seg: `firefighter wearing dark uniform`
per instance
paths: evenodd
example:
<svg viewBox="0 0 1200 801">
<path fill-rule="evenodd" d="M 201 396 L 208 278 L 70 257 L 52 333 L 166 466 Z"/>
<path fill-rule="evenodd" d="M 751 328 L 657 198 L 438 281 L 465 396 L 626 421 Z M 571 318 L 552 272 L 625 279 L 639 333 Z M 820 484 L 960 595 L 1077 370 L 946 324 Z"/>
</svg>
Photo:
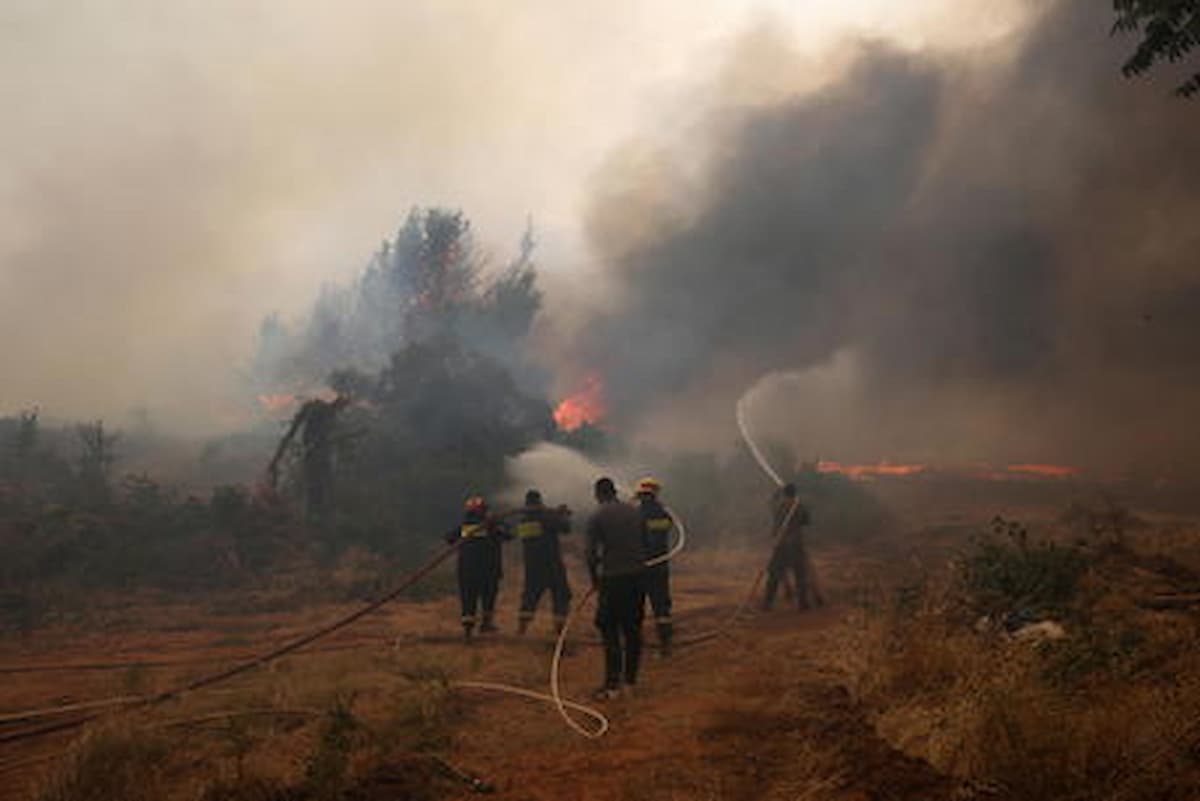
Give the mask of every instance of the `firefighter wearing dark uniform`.
<svg viewBox="0 0 1200 801">
<path fill-rule="evenodd" d="M 664 556 L 669 552 L 674 520 L 657 498 L 662 486 L 656 479 L 647 477 L 638 482 L 637 491 L 646 538 L 648 562 Z M 670 573 L 669 562 L 663 561 L 647 568 L 645 576 L 645 588 L 653 613 L 661 651 L 664 656 L 670 654 L 673 629 L 671 614 L 672 604 L 670 589 Z"/>
<path fill-rule="evenodd" d="M 587 523 L 585 554 L 588 567 L 598 597 L 595 624 L 602 634 L 605 653 L 605 683 L 594 696 L 600 699 L 615 698 L 619 693 L 622 682 L 631 687 L 637 683 L 642 643 L 641 627 L 644 611 L 643 579 L 646 559 L 644 526 L 637 508 L 617 500 L 615 486 L 610 478 L 600 478 L 593 487 L 598 506 Z"/>
<path fill-rule="evenodd" d="M 795 484 L 786 484 L 783 489 L 773 513 L 773 531 L 777 538 L 768 570 L 768 575 L 762 609 L 771 609 L 778 587 L 785 574 L 790 572 L 794 578 L 796 603 L 801 610 L 810 608 L 809 598 L 810 588 L 809 565 L 804 542 L 803 529 L 809 522 L 808 510 L 798 500 Z"/>
<path fill-rule="evenodd" d="M 518 634 L 524 634 L 535 615 L 536 609 L 543 594 L 549 590 L 552 599 L 555 630 L 560 631 L 565 622 L 569 607 L 571 595 L 558 537 L 570 531 L 569 511 L 564 505 L 552 510 L 546 507 L 539 491 L 530 489 L 526 494 L 524 508 L 520 511 L 515 530 L 516 536 L 522 543 L 524 562 L 524 584 L 518 622 Z"/>
<path fill-rule="evenodd" d="M 461 619 L 465 640 L 470 641 L 479 620 L 477 613 L 482 606 L 482 620 L 479 633 L 495 632 L 494 612 L 501 574 L 502 557 L 501 543 L 510 537 L 507 531 L 497 520 L 490 516 L 484 498 L 477 496 L 467 499 L 462 525 L 445 536 L 448 542 L 459 541 L 457 571 L 462 613 Z"/>
</svg>

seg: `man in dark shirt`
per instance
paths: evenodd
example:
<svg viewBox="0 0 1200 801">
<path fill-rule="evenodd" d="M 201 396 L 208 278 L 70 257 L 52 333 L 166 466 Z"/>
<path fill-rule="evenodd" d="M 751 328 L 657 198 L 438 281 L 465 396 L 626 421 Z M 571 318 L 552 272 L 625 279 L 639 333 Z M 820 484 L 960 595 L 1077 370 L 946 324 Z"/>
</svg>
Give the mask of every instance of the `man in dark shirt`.
<svg viewBox="0 0 1200 801">
<path fill-rule="evenodd" d="M 559 536 L 570 531 L 569 510 L 564 506 L 552 509 L 545 506 L 540 492 L 534 488 L 526 492 L 524 508 L 520 510 L 514 533 L 522 543 L 524 562 L 524 583 L 518 623 L 518 634 L 524 634 L 532 621 L 541 596 L 548 590 L 552 596 L 555 630 L 561 631 L 570 605 L 571 594 L 561 553 Z"/>
<path fill-rule="evenodd" d="M 636 684 L 642 646 L 641 631 L 644 601 L 643 579 L 647 557 L 642 516 L 636 508 L 618 500 L 613 480 L 606 477 L 595 481 L 594 492 L 599 506 L 588 521 L 586 535 L 586 557 L 593 584 L 598 589 L 598 606 L 595 622 L 603 637 L 605 652 L 605 683 L 595 695 L 601 700 L 618 697 L 622 682 L 631 687 Z"/>
<path fill-rule="evenodd" d="M 650 561 L 662 560 L 646 568 L 645 588 L 654 616 L 661 652 L 665 656 L 670 654 L 673 629 L 671 614 L 672 604 L 670 589 L 670 567 L 665 557 L 669 550 L 674 520 L 659 500 L 658 496 L 662 486 L 655 478 L 647 477 L 638 481 L 637 496 L 644 523 L 647 546 L 647 556 Z"/>
</svg>

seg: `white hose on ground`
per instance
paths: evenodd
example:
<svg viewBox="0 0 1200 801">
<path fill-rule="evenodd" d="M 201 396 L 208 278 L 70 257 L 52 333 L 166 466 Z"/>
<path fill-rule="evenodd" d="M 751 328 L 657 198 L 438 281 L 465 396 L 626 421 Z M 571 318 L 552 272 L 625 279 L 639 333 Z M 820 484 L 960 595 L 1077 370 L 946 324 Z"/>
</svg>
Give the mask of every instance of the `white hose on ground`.
<svg viewBox="0 0 1200 801">
<path fill-rule="evenodd" d="M 588 708 L 580 709 L 594 718 L 603 721 L 603 725 L 596 731 L 587 730 L 569 715 L 568 709 L 580 707 L 562 699 L 560 687 L 560 667 L 569 628 L 576 614 L 596 592 L 596 587 L 591 587 L 580 600 L 569 612 L 557 637 L 550 668 L 550 680 L 551 698 L 564 721 L 576 732 L 590 739 L 598 739 L 608 730 L 608 720 L 596 710 Z M 666 553 L 646 561 L 646 567 L 652 567 L 670 561 L 683 550 L 687 540 L 686 527 L 681 518 L 671 508 L 665 509 L 674 520 L 677 533 L 676 541 Z"/>
<path fill-rule="evenodd" d="M 602 723 L 600 727 L 594 731 L 588 729 L 577 722 L 568 712 L 569 708 L 578 706 L 562 699 L 560 684 L 560 665 L 565 646 L 567 634 L 576 614 L 596 593 L 596 587 L 592 585 L 584 595 L 569 611 L 556 640 L 550 668 L 550 698 L 559 714 L 567 725 L 577 733 L 589 739 L 598 739 L 606 733 L 609 727 L 609 720 L 597 710 L 588 708 L 585 712 Z"/>
<path fill-rule="evenodd" d="M 470 681 L 453 681 L 450 686 L 460 688 L 499 692 L 516 695 L 539 701 L 560 704 L 563 708 L 573 710 L 585 715 L 596 721 L 598 728 L 594 732 L 580 726 L 576 730 L 585 736 L 592 738 L 602 737 L 607 731 L 610 724 L 608 719 L 598 710 L 570 700 L 556 699 L 548 695 L 512 685 L 492 682 Z M 568 717 L 568 721 L 577 726 L 573 720 Z"/>
</svg>

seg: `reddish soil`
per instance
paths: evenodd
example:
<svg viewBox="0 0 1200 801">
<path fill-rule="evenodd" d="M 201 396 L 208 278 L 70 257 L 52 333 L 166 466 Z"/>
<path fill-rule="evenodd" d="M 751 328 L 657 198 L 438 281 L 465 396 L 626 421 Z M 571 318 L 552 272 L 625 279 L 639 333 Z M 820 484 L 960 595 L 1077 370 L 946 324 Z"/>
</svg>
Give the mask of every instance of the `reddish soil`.
<svg viewBox="0 0 1200 801">
<path fill-rule="evenodd" d="M 469 690 L 457 695 L 447 759 L 495 785 L 497 799 L 516 801 L 648 799 L 921 799 L 925 801 L 965 797 L 956 783 L 886 745 L 844 689 L 830 654 L 838 649 L 842 615 L 836 607 L 818 612 L 754 613 L 723 637 L 679 650 L 669 659 L 649 651 L 637 695 L 602 704 L 613 729 L 601 740 L 586 740 L 568 729 L 549 705 L 505 695 Z M 147 617 L 143 631 L 89 632 L 49 631 L 29 640 L 0 643 L 0 713 L 162 689 L 307 630 L 347 609 L 326 607 L 300 613 L 214 619 L 200 614 Z M 369 690 L 386 661 L 419 656 L 460 678 L 507 682 L 545 692 L 549 659 L 544 618 L 538 621 L 541 634 L 522 641 L 508 633 L 467 648 L 457 641 L 455 603 L 447 600 L 399 604 L 316 646 L 317 652 L 288 657 L 291 680 L 320 662 L 325 675 L 356 678 L 367 693 L 359 703 L 373 704 Z M 680 566 L 676 581 L 680 638 L 720 625 L 743 594 L 755 570 L 753 557 Z M 584 700 L 601 675 L 599 649 L 579 644 L 564 662 L 563 685 L 567 696 Z M 0 746 L 0 770 L 63 751 L 69 739 L 57 737 L 15 747 Z M 32 769 L 0 774 L 0 799 L 28 797 Z M 362 798 L 404 797 L 384 768 L 360 787 Z M 229 692 L 261 691 L 278 679 L 273 671 L 258 671 Z M 473 797 L 467 786 L 440 778 L 429 789 L 446 798 Z M 517 587 L 511 579 L 501 598 L 502 626 L 511 627 Z M 577 621 L 576 635 L 591 637 L 588 611 Z M 112 663 L 147 662 L 145 667 L 110 668 Z M 406 776 L 413 773 L 398 762 L 394 769 Z"/>
</svg>

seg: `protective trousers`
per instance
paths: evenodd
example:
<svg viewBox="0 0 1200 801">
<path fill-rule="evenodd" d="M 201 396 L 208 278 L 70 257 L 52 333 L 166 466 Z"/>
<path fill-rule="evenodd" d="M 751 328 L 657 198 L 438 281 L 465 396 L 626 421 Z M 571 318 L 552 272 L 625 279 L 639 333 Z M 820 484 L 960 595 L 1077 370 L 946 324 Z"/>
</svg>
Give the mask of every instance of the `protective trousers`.
<svg viewBox="0 0 1200 801">
<path fill-rule="evenodd" d="M 616 689 L 620 687 L 622 680 L 628 685 L 636 685 L 642 646 L 641 628 L 645 600 L 643 574 L 632 574 L 600 578 L 598 606 L 594 622 L 603 637 L 605 656 L 605 688 Z"/>
<path fill-rule="evenodd" d="M 571 596 L 565 569 L 560 558 L 553 554 L 531 554 L 528 550 L 526 554 L 524 583 L 519 620 L 519 629 L 523 633 L 534 617 L 538 605 L 543 594 L 549 590 L 551 596 L 556 629 L 560 629 L 568 613 Z"/>
<path fill-rule="evenodd" d="M 646 591 L 653 614 L 660 645 L 664 654 L 669 653 L 673 632 L 673 626 L 671 614 L 672 604 L 670 589 L 670 575 L 668 562 L 648 568 L 645 574 Z"/>
<path fill-rule="evenodd" d="M 482 630 L 492 630 L 493 618 L 500 577 L 497 555 L 491 552 L 500 550 L 498 545 L 489 541 L 464 542 L 459 551 L 457 579 L 459 587 L 464 632 L 469 637 L 479 620 L 477 613 L 482 606 Z"/>
<path fill-rule="evenodd" d="M 807 578 L 807 561 L 803 544 L 800 540 L 792 541 L 785 540 L 777 545 L 770 561 L 763 605 L 763 609 L 769 609 L 773 604 L 779 584 L 786 572 L 791 572 L 794 577 L 797 606 L 801 609 L 809 609 Z"/>
</svg>

